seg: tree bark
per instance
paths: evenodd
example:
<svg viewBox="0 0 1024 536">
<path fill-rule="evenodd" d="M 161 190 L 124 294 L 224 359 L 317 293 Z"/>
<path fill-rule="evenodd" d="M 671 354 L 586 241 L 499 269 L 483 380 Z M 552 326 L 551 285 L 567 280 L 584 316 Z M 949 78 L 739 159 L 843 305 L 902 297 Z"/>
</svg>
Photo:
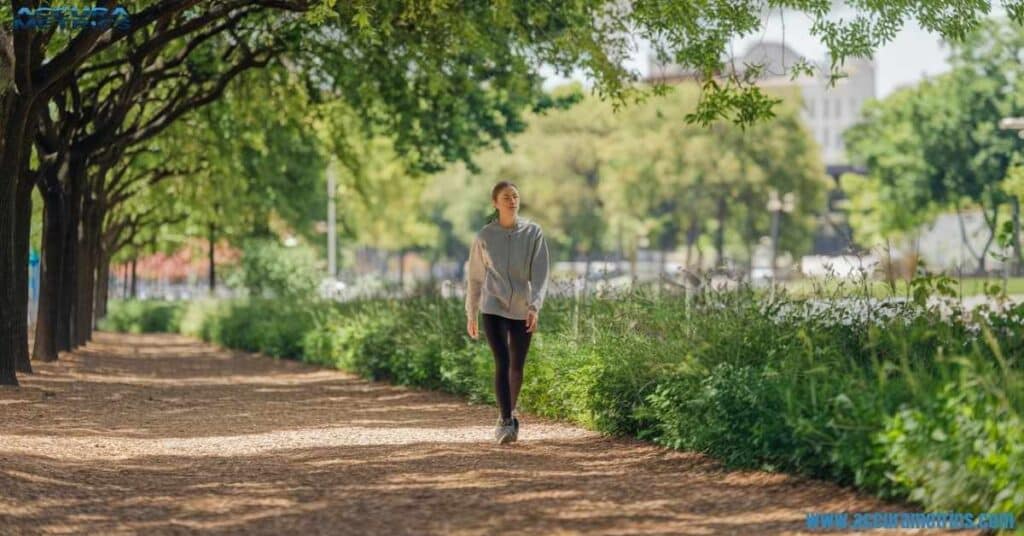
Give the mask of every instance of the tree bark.
<svg viewBox="0 0 1024 536">
<path fill-rule="evenodd" d="M 405 263 L 406 249 L 403 248 L 398 251 L 398 278 L 399 296 L 403 296 L 405 291 Z"/>
<path fill-rule="evenodd" d="M 96 283 L 96 290 L 94 310 L 94 316 L 92 328 L 94 331 L 98 326 L 98 322 L 106 316 L 106 305 L 108 300 L 109 290 L 110 268 L 110 261 L 107 252 L 101 243 L 99 247 L 98 257 Z"/>
<path fill-rule="evenodd" d="M 55 361 L 58 357 L 57 335 L 60 331 L 61 316 L 59 312 L 62 265 L 62 255 L 66 233 L 66 206 L 64 193 L 57 182 L 56 170 L 50 170 L 55 174 L 47 179 L 47 188 L 41 188 L 44 201 L 42 246 L 40 262 L 40 290 L 33 358 L 42 361 Z"/>
<path fill-rule="evenodd" d="M 19 385 L 16 374 L 17 362 L 17 345 L 27 343 L 27 322 L 17 320 L 21 310 L 17 304 L 23 292 L 18 288 L 15 267 L 22 259 L 17 259 L 16 234 L 16 224 L 18 187 L 25 156 L 25 140 L 29 122 L 31 99 L 17 95 L 4 86 L 0 90 L 0 385 Z M 5 41 L 6 36 L 0 35 Z"/>
<path fill-rule="evenodd" d="M 15 365 L 18 373 L 33 373 L 29 359 L 28 338 L 29 268 L 28 263 L 30 241 L 32 206 L 32 181 L 27 179 L 24 171 L 17 188 L 14 232 L 15 254 L 14 262 L 15 282 L 15 332 L 17 336 L 14 342 Z M 28 166 L 26 161 L 23 168 Z"/>
<path fill-rule="evenodd" d="M 208 253 L 209 275 L 208 274 L 209 284 L 209 292 L 210 296 L 214 296 L 216 289 L 216 279 L 215 256 L 216 228 L 215 223 L 210 222 L 208 240 L 209 244 Z"/>
<path fill-rule="evenodd" d="M 17 385 L 15 344 L 19 337 L 16 328 L 16 320 L 14 268 L 15 259 L 14 234 L 15 197 L 14 186 L 16 179 L 15 172 L 1 171 L 6 176 L 0 177 L 0 385 Z"/>
<path fill-rule="evenodd" d="M 131 281 L 130 288 L 130 299 L 137 299 L 137 258 L 138 254 L 136 250 L 136 255 L 132 257 L 131 264 L 131 270 L 130 277 Z"/>
<path fill-rule="evenodd" d="M 82 214 L 82 200 L 84 195 L 83 174 L 83 164 L 79 158 L 72 157 L 66 170 L 67 181 L 70 185 L 68 199 L 61 276 L 59 312 L 60 318 L 57 342 L 57 351 L 69 351 L 76 347 L 77 327 L 75 322 L 78 290 L 79 236 Z"/>
<path fill-rule="evenodd" d="M 629 259 L 630 272 L 631 286 L 632 286 L 637 277 L 637 262 L 639 243 L 638 245 L 637 240 L 634 236 L 628 255 Z"/>
<path fill-rule="evenodd" d="M 88 338 L 86 327 L 90 320 L 85 305 L 90 295 L 88 282 L 90 269 L 90 254 L 87 235 L 90 230 L 85 221 L 89 208 L 84 208 L 83 213 L 83 220 L 80 224 L 81 230 L 76 245 L 76 268 L 75 272 L 76 286 L 74 313 L 72 320 L 75 326 L 74 331 L 73 344 L 76 348 L 85 344 Z"/>
<path fill-rule="evenodd" d="M 686 237 L 687 242 L 686 269 L 699 273 L 702 267 L 699 260 L 693 258 L 693 251 L 695 246 L 699 247 L 698 241 L 700 237 L 701 233 L 700 223 L 698 218 L 694 218 L 689 227 Z"/>
<path fill-rule="evenodd" d="M 959 227 L 960 230 L 962 243 L 976 261 L 978 258 L 978 253 L 976 252 L 971 244 L 967 233 L 959 200 L 957 200 L 956 209 Z"/>
<path fill-rule="evenodd" d="M 97 243 L 101 231 L 97 223 L 100 218 L 100 208 L 94 200 L 87 198 L 83 208 L 82 231 L 79 243 L 80 251 L 78 271 L 78 289 L 76 311 L 76 332 L 75 343 L 79 346 L 84 345 L 91 339 L 95 296 L 98 248 Z"/>
<path fill-rule="evenodd" d="M 89 313 L 88 340 L 92 340 L 92 335 L 96 328 L 101 315 L 100 311 L 99 298 L 104 291 L 105 283 L 104 279 L 109 273 L 104 265 L 105 261 L 103 242 L 103 222 L 105 214 L 102 207 L 97 209 L 93 222 L 93 230 L 90 236 L 92 253 L 92 263 L 90 271 L 91 286 L 88 298 Z"/>
<path fill-rule="evenodd" d="M 717 224 L 717 228 L 715 234 L 715 243 L 716 255 L 715 268 L 721 268 L 724 263 L 724 242 L 725 222 L 727 214 L 727 203 L 725 197 L 718 198 L 718 207 L 716 216 Z"/>
<path fill-rule="evenodd" d="M 1013 235 L 1012 233 L 1012 246 L 1014 250 L 1014 257 L 1012 275 L 1019 276 L 1021 272 L 1022 265 L 1024 265 L 1024 254 L 1022 254 L 1020 240 L 1020 206 L 1019 199 L 1015 196 L 1011 197 Z"/>
<path fill-rule="evenodd" d="M 989 236 L 981 252 L 979 259 L 980 263 L 979 270 L 983 273 L 987 272 L 987 255 L 990 248 L 996 237 L 998 226 L 998 216 L 999 202 L 992 202 L 992 219 L 989 218 L 985 209 L 984 204 L 982 204 L 982 212 L 985 223 L 989 230 Z"/>
<path fill-rule="evenodd" d="M 15 103 L 13 37 L 0 28 L 0 385 L 17 385 L 15 356 L 13 351 L 14 333 L 12 310 L 13 298 L 10 294 L 13 289 L 13 225 L 15 186 L 17 178 L 13 167 L 9 165 L 8 149 L 12 142 L 8 136 L 14 132 L 10 127 L 15 124 L 14 109 Z"/>
</svg>

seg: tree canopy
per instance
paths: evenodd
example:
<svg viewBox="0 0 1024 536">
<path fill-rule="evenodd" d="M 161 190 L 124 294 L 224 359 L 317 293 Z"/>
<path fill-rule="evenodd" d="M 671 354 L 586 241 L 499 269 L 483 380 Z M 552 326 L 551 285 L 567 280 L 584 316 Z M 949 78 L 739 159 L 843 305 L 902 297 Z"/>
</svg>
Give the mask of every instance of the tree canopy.
<svg viewBox="0 0 1024 536">
<path fill-rule="evenodd" d="M 59 293 L 60 299 L 48 300 L 44 325 L 72 315 L 37 341 L 57 341 L 39 351 L 47 358 L 89 340 L 95 295 L 103 294 L 104 269 L 123 240 L 109 239 L 131 223 L 123 214 L 131 196 L 147 190 L 136 186 L 190 171 L 150 167 L 140 174 L 125 164 L 147 152 L 158 136 L 196 111 L 244 90 L 231 89 L 245 71 L 270 67 L 291 73 L 311 103 L 340 102 L 355 115 L 348 125 L 368 140 L 384 138 L 410 176 L 439 170 L 458 160 L 475 169 L 474 154 L 491 146 L 509 147 L 510 136 L 525 131 L 525 114 L 568 104 L 542 91 L 540 69 L 547 64 L 563 75 L 578 69 L 594 81 L 594 92 L 617 107 L 665 88 L 636 86 L 636 74 L 622 67 L 638 36 L 651 42 L 656 54 L 695 72 L 703 88 L 684 121 L 705 126 L 724 120 L 750 126 L 775 114 L 779 100 L 759 89 L 749 75 L 757 71 L 732 72 L 724 52 L 732 39 L 758 31 L 766 13 L 783 10 L 805 14 L 814 22 L 812 32 L 829 48 L 832 75 L 839 72 L 846 57 L 869 55 L 910 19 L 950 39 L 962 39 L 989 14 L 989 2 L 850 2 L 851 16 L 835 18 L 831 0 L 762 0 L 758 2 L 646 0 L 629 3 L 607 0 L 486 2 L 286 0 L 176 0 L 159 2 L 124 2 L 131 24 L 108 28 L 14 30 L 0 27 L 0 383 L 14 383 L 13 362 L 27 368 L 22 299 L 26 286 L 22 259 L 27 253 L 33 188 L 38 188 L 46 208 L 43 296 Z M 270 130 L 246 140 L 238 163 L 217 165 L 260 176 L 265 201 L 281 190 L 295 192 L 320 180 L 312 169 L 337 154 L 306 152 L 311 135 L 287 120 L 275 130 L 273 115 L 249 117 Z M 40 7 L 37 1 L 0 3 L 0 20 L 10 21 L 18 9 Z M 284 203 L 275 211 L 299 224 L 303 205 L 288 208 Z M 1024 15 L 1020 1 L 1003 2 L 1010 17 L 1019 21 Z M 270 93 L 264 95 L 292 105 L 300 96 Z M 755 230 L 760 224 L 752 216 L 745 227 Z M 724 225 L 715 249 L 723 250 Z M 206 180 L 217 180 L 216 174 L 197 173 Z M 115 8 L 113 0 L 103 0 L 100 7 Z M 152 212 L 137 206 L 135 214 Z"/>
<path fill-rule="evenodd" d="M 988 243 L 981 251 L 973 252 L 983 271 L 988 250 L 1000 230 L 1000 209 L 1018 197 L 1007 180 L 1024 144 L 1015 131 L 999 130 L 1001 118 L 1018 114 L 1024 105 L 1024 71 L 1020 59 L 1024 53 L 1024 31 L 1016 24 L 1003 22 L 971 34 L 954 46 L 950 58 L 953 71 L 895 93 L 884 100 L 867 105 L 861 122 L 849 130 L 846 136 L 849 153 L 868 166 L 873 184 L 855 181 L 854 193 L 872 198 L 873 202 L 854 201 L 864 209 L 854 216 L 854 225 L 862 235 L 876 237 L 887 232 L 912 230 L 938 211 L 959 210 L 967 205 L 981 209 L 990 232 Z"/>
</svg>

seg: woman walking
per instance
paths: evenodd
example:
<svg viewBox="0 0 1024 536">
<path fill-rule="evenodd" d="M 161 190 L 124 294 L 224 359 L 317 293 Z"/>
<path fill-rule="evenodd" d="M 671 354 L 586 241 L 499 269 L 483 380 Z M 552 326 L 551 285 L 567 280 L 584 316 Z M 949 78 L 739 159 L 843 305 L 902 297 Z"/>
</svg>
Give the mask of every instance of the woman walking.
<svg viewBox="0 0 1024 536">
<path fill-rule="evenodd" d="M 478 338 L 477 314 L 482 312 L 484 332 L 495 359 L 495 390 L 500 413 L 494 439 L 501 444 L 517 441 L 519 422 L 515 411 L 518 395 L 522 385 L 524 365 L 532 336 L 536 329 L 540 310 L 546 293 L 549 263 L 547 246 L 540 226 L 518 216 L 520 200 L 518 186 L 504 180 L 494 186 L 491 193 L 492 202 L 496 210 L 493 219 L 478 232 L 470 251 L 465 308 L 467 315 L 467 333 L 474 339 Z"/>
</svg>

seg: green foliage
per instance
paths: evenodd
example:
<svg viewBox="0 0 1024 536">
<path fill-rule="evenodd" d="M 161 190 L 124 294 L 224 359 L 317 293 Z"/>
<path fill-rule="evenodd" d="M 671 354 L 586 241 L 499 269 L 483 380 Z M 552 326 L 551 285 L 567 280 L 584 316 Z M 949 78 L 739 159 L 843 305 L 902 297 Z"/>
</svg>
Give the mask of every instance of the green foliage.
<svg viewBox="0 0 1024 536">
<path fill-rule="evenodd" d="M 227 347 L 262 353 L 276 357 L 299 359 L 303 354 L 302 341 L 311 328 L 311 321 L 316 309 L 307 302 L 270 301 L 261 299 L 254 299 L 227 303 L 216 307 L 206 307 L 202 309 L 205 316 L 199 332 L 203 339 Z"/>
<path fill-rule="evenodd" d="M 745 130 L 721 121 L 708 130 L 685 124 L 684 116 L 694 109 L 698 87 L 683 83 L 664 96 L 614 112 L 611 104 L 587 98 L 573 108 L 529 118 L 532 126 L 516 139 L 514 153 L 485 152 L 477 160 L 482 172 L 476 174 L 457 168 L 434 177 L 428 192 L 428 200 L 457 233 L 456 237 L 467 245 L 489 207 L 488 188 L 499 180 L 511 180 L 521 187 L 524 214 L 541 223 L 556 257 L 595 256 L 621 247 L 628 253 L 642 247 L 666 250 L 713 241 L 722 228 L 721 254 L 749 261 L 752 252 L 749 246 L 770 233 L 771 219 L 765 208 L 771 190 L 794 193 L 798 204 L 782 226 L 781 248 L 797 253 L 809 250 L 818 212 L 828 186 L 814 142 L 803 127 L 792 94 L 776 108 L 773 118 Z M 452 200 L 451 191 L 478 192 Z"/>
<path fill-rule="evenodd" d="M 461 258 L 486 197 L 471 206 L 447 207 L 452 188 L 474 187 L 501 178 L 516 178 L 537 193 L 525 197 L 562 252 L 589 255 L 622 243 L 631 251 L 638 236 L 661 247 L 714 243 L 719 254 L 743 259 L 771 225 L 763 206 L 769 189 L 797 192 L 799 209 L 782 224 L 781 249 L 806 252 L 825 188 L 809 137 L 801 130 L 793 101 L 751 85 L 758 66 L 733 74 L 722 61 L 727 42 L 763 26 L 762 9 L 779 7 L 772 2 L 728 7 L 720 2 L 697 2 L 682 9 L 666 2 L 614 3 L 500 3 L 492 6 L 440 3 L 420 6 L 399 2 L 382 5 L 359 3 L 318 4 L 302 23 L 321 26 L 289 34 L 289 59 L 224 90 L 224 98 L 180 119 L 133 167 L 154 168 L 147 158 L 190 170 L 180 184 L 145 199 L 131 212 L 166 205 L 189 218 L 161 237 L 211 234 L 234 241 L 273 222 L 311 240 L 325 200 L 323 171 L 334 158 L 340 165 L 339 201 L 342 238 L 391 250 L 426 249 L 435 257 Z M 979 25 L 982 8 L 956 6 L 954 18 L 935 1 L 930 7 L 851 5 L 854 17 L 838 23 L 821 2 L 795 2 L 784 8 L 808 14 L 839 69 L 844 58 L 871 51 L 911 18 L 965 42 L 963 50 L 984 50 L 976 35 L 963 33 Z M 978 117 L 946 113 L 945 103 L 933 102 L 910 116 L 950 117 L 939 125 L 900 117 L 898 129 L 889 121 L 862 138 L 907 165 L 930 161 L 935 169 L 954 169 L 938 163 L 951 151 L 939 150 L 926 159 L 906 144 L 919 128 L 934 131 L 938 141 L 967 131 L 957 126 Z M 619 64 L 630 47 L 625 30 L 653 39 L 655 53 L 711 77 L 666 99 L 633 99 L 667 92 L 665 87 L 641 88 Z M 582 112 L 535 117 L 532 113 L 558 110 L 580 100 L 580 92 L 543 92 L 536 68 L 542 62 L 564 71 L 581 67 L 595 80 L 594 92 L 608 103 L 582 102 Z M 905 204 L 916 207 L 932 196 L 883 193 L 876 212 L 858 221 L 903 227 L 920 220 Z M 975 84 L 958 102 L 978 102 L 972 113 L 1003 113 L 1008 105 L 998 94 L 1000 79 Z M 987 172 L 1000 169 L 1010 135 L 977 128 L 970 138 L 1000 144 L 973 165 Z M 469 172 L 484 171 L 478 181 L 456 174 L 431 193 L 421 173 L 437 171 L 461 161 Z M 1006 64 L 1014 49 L 1001 37 L 1004 46 L 977 61 Z M 536 152 L 499 160 L 485 149 L 511 149 L 514 135 L 521 149 Z M 196 63 L 217 65 L 216 57 L 205 50 Z M 952 170 L 944 180 L 978 181 Z M 727 212 L 716 210 L 720 199 L 729 200 Z M 794 75 L 811 67 L 795 61 Z M 644 120 L 659 108 L 659 121 Z M 967 66 L 973 57 L 956 60 Z"/>
<path fill-rule="evenodd" d="M 113 300 L 109 303 L 107 315 L 99 324 L 99 329 L 103 330 L 130 333 L 147 333 L 178 332 L 181 326 L 181 318 L 185 308 L 182 304 L 166 302 L 157 300 L 135 300 L 131 301 Z"/>
<path fill-rule="evenodd" d="M 245 244 L 239 270 L 234 274 L 235 284 L 246 288 L 252 297 L 276 297 L 288 299 L 298 299 L 312 297 L 316 290 L 321 272 L 316 254 L 311 248 L 301 245 L 290 247 L 283 246 L 275 240 L 265 239 L 250 239 Z"/>
<path fill-rule="evenodd" d="M 951 72 L 894 93 L 885 99 L 865 106 L 861 121 L 844 134 L 851 157 L 865 163 L 870 173 L 869 180 L 851 179 L 852 214 L 851 221 L 859 237 L 874 242 L 893 232 L 904 232 L 919 226 L 938 211 L 961 210 L 963 203 L 983 209 L 987 226 L 994 236 L 1000 231 L 998 208 L 1008 203 L 1011 196 L 1020 194 L 1013 178 L 1014 162 L 1024 143 L 1013 131 L 999 129 L 1000 120 L 1019 112 L 1024 94 L 1024 69 L 1019 59 L 1024 52 L 1024 31 L 1018 24 L 992 21 L 954 44 L 950 60 L 953 67 Z M 974 253 L 983 263 L 986 252 Z M 1005 233 L 1002 244 L 1009 245 Z"/>
<path fill-rule="evenodd" d="M 963 511 L 1020 512 L 1024 501 L 1024 423 L 1019 408 L 1011 407 L 1001 386 L 990 385 L 1000 372 L 976 370 L 981 363 L 970 360 L 957 360 L 956 365 L 962 375 L 959 380 L 945 384 L 933 400 L 904 408 L 886 420 L 884 430 L 879 433 L 878 442 L 882 445 L 895 483 L 910 491 L 910 499 L 929 505 L 935 510 L 957 509 Z M 1020 390 L 1024 385 L 1009 386 Z"/>
</svg>

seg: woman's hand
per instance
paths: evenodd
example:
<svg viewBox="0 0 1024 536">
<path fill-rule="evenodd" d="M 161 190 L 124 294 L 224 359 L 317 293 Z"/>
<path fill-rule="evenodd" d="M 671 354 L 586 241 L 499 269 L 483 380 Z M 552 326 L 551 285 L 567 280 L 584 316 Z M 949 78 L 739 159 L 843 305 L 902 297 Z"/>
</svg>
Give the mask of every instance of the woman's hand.
<svg viewBox="0 0 1024 536">
<path fill-rule="evenodd" d="M 472 339 L 478 339 L 479 334 L 478 331 L 478 323 L 476 319 L 467 319 L 467 332 Z"/>
<path fill-rule="evenodd" d="M 536 329 L 538 318 L 538 313 L 530 309 L 526 321 L 526 332 L 531 333 Z"/>
</svg>

